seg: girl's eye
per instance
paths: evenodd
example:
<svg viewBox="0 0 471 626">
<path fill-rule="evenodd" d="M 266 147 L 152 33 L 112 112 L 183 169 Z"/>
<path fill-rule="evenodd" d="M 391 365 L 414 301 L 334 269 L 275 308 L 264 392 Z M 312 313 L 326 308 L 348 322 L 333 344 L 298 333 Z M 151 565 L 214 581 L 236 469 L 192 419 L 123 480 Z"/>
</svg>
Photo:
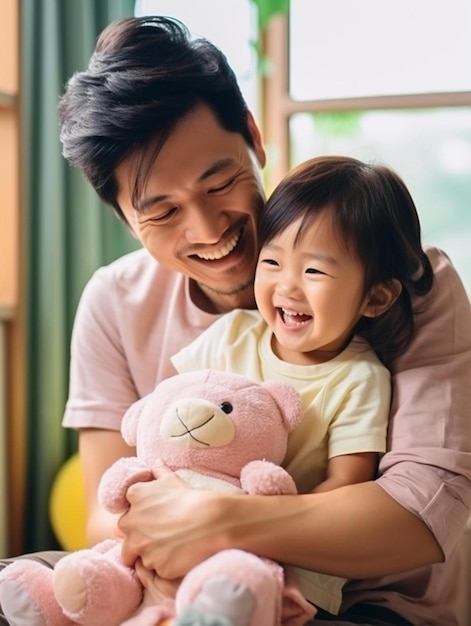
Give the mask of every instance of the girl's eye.
<svg viewBox="0 0 471 626">
<path fill-rule="evenodd" d="M 221 409 L 224 413 L 229 414 L 233 411 L 233 406 L 230 402 L 226 401 L 224 401 L 219 405 Z"/>
<path fill-rule="evenodd" d="M 306 268 L 306 273 L 309 274 L 323 274 L 325 273 L 317 269 L 313 268 L 308 268 L 307 270 Z"/>
<path fill-rule="evenodd" d="M 274 266 L 278 266 L 278 262 L 275 260 L 273 259 L 267 258 L 265 259 L 261 259 L 261 263 L 263 263 Z"/>
</svg>

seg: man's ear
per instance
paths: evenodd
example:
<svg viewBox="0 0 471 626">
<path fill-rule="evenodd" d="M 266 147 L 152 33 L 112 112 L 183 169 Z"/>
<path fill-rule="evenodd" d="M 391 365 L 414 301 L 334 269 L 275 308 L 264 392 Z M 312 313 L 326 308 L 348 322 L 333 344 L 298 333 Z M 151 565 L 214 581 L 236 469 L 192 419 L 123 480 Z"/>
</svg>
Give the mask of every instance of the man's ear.
<svg viewBox="0 0 471 626">
<path fill-rule="evenodd" d="M 266 154 L 263 143 L 260 131 L 251 112 L 249 110 L 247 113 L 247 120 L 248 128 L 252 137 L 254 145 L 254 150 L 261 167 L 265 167 L 266 163 Z"/>
<path fill-rule="evenodd" d="M 395 302 L 401 293 L 402 289 L 402 285 L 399 280 L 393 278 L 392 280 L 378 284 L 371 288 L 365 300 L 364 308 L 362 314 L 366 317 L 374 318 L 386 312 Z"/>
</svg>

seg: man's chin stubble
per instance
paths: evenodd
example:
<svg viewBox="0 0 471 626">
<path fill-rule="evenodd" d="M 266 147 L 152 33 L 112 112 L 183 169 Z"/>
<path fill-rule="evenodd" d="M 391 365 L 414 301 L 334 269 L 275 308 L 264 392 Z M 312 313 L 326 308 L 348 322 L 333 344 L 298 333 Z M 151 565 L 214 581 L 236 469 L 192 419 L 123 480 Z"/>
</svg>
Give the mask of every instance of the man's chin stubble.
<svg viewBox="0 0 471 626">
<path fill-rule="evenodd" d="M 240 284 L 230 290 L 226 290 L 215 288 L 211 286 L 198 283 L 198 286 L 203 290 L 214 294 L 220 296 L 229 297 L 233 297 L 239 295 L 253 293 L 254 282 L 253 279 L 246 283 Z"/>
</svg>

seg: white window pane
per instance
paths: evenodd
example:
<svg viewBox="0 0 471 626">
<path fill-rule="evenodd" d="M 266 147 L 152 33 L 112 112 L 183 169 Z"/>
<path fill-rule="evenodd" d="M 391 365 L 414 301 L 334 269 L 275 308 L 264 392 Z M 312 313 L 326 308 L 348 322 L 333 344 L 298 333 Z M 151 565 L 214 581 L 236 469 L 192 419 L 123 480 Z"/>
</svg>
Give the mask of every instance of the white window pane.
<svg viewBox="0 0 471 626">
<path fill-rule="evenodd" d="M 292 166 L 315 155 L 330 154 L 345 154 L 367 161 L 378 161 L 393 167 L 406 183 L 414 199 L 421 222 L 424 242 L 442 247 L 452 259 L 468 291 L 471 295 L 471 108 L 453 109 L 444 109 L 316 113 L 301 113 L 293 116 L 290 123 Z"/>
<path fill-rule="evenodd" d="M 257 17 L 252 3 L 248 0 L 137 0 L 135 16 L 154 15 L 164 15 L 174 17 L 183 22 L 195 36 L 202 36 L 208 39 L 224 52 L 238 79 L 239 85 L 250 110 L 257 115 L 258 107 L 257 82 L 257 60 L 253 44 L 257 36 Z"/>
<path fill-rule="evenodd" d="M 297 100 L 345 98 L 352 97 L 466 91 L 471 91 L 471 0 L 291 0 L 290 27 L 290 89 L 292 97 Z"/>
</svg>

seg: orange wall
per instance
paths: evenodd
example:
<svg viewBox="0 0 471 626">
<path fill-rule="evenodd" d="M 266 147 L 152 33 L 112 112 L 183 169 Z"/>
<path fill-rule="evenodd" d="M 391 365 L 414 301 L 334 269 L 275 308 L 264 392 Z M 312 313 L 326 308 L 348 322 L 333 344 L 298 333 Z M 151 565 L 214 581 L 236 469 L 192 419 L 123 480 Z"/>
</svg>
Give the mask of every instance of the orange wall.
<svg viewBox="0 0 471 626">
<path fill-rule="evenodd" d="M 0 305 L 15 306 L 18 300 L 18 220 L 19 216 L 18 153 L 18 17 L 18 0 L 1 0 L 0 5 L 0 226 Z"/>
<path fill-rule="evenodd" d="M 19 155 L 20 135 L 19 96 L 19 0 L 0 0 L 0 311 L 6 320 L 6 393 L 7 437 L 6 448 L 9 453 L 7 460 L 8 492 L 8 554 L 17 554 L 23 551 L 24 496 L 25 476 L 25 409 L 26 403 L 25 386 L 25 332 L 24 309 L 20 287 L 20 263 L 21 255 L 20 220 L 21 211 Z"/>
<path fill-rule="evenodd" d="M 1 34 L 0 41 L 0 91 L 5 91 L 8 93 L 17 93 L 18 85 L 18 0 L 2 0 L 0 3 L 0 30 Z"/>
<path fill-rule="evenodd" d="M 18 212 L 19 201 L 18 196 L 18 148 L 17 125 L 17 111 L 0 106 L 0 260 L 0 305 L 15 306 L 18 301 Z"/>
</svg>

